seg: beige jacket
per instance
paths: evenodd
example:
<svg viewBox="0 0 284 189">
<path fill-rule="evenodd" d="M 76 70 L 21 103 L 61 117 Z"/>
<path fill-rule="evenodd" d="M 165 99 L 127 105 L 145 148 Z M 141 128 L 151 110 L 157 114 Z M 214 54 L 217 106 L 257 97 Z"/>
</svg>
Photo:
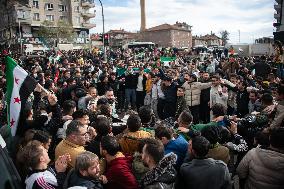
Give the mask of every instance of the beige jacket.
<svg viewBox="0 0 284 189">
<path fill-rule="evenodd" d="M 271 128 L 284 127 L 282 126 L 281 125 L 284 119 L 284 101 L 281 101 L 276 107 L 276 114 L 270 126 L 270 128 Z"/>
<path fill-rule="evenodd" d="M 211 82 L 207 83 L 196 82 L 188 83 L 190 82 L 185 82 L 183 85 L 183 86 L 185 89 L 185 98 L 187 106 L 193 106 L 200 105 L 200 98 L 201 90 L 206 89 L 211 87 Z"/>
<path fill-rule="evenodd" d="M 237 169 L 237 173 L 241 179 L 246 179 L 245 189 L 283 189 L 284 185 L 284 154 L 271 150 L 258 148 L 254 148 L 247 153 L 242 160 L 239 165 Z"/>
</svg>

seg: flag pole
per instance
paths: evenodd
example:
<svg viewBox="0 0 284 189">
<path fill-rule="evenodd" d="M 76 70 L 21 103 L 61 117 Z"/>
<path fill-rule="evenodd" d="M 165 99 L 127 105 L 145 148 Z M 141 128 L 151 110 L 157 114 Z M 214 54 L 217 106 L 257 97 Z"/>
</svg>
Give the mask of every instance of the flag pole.
<svg viewBox="0 0 284 189">
<path fill-rule="evenodd" d="M 51 94 L 50 93 L 50 92 L 38 83 L 37 86 L 47 95 Z"/>
</svg>

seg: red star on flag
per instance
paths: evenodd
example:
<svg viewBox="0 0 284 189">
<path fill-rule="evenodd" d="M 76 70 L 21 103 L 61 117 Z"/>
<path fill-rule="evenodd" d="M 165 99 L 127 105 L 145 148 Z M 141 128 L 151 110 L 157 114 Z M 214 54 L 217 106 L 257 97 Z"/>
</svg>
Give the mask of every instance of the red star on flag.
<svg viewBox="0 0 284 189">
<path fill-rule="evenodd" d="M 14 97 L 14 103 L 16 103 L 20 104 L 21 101 L 20 98 L 16 97 L 15 99 Z"/>
<path fill-rule="evenodd" d="M 18 84 L 19 84 L 18 81 L 19 83 L 19 79 L 15 78 L 15 83 Z"/>
<path fill-rule="evenodd" d="M 13 118 L 12 119 L 10 123 L 10 126 L 13 127 L 15 122 Z"/>
</svg>

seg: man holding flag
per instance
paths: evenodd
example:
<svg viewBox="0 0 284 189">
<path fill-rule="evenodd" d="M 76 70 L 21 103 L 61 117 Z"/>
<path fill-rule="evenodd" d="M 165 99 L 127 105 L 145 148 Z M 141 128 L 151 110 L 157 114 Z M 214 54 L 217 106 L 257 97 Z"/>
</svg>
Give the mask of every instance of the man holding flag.
<svg viewBox="0 0 284 189">
<path fill-rule="evenodd" d="M 7 122 L 11 132 L 11 135 L 15 137 L 19 121 L 20 115 L 25 106 L 26 103 L 28 98 L 32 92 L 33 92 L 37 85 L 37 83 L 33 78 L 29 76 L 27 72 L 16 63 L 15 60 L 8 56 L 7 56 L 5 60 L 6 64 L 6 75 L 7 89 L 6 93 L 7 111 Z"/>
</svg>

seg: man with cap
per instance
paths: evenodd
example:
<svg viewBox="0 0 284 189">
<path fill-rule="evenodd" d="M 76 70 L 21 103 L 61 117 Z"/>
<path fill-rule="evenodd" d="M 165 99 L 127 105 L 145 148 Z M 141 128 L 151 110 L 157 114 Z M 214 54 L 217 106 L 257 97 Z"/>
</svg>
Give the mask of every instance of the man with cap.
<svg viewBox="0 0 284 189">
<path fill-rule="evenodd" d="M 186 73 L 185 72 L 184 77 L 185 82 L 182 87 L 184 87 L 185 91 L 185 96 L 186 102 L 189 107 L 189 109 L 191 112 L 193 116 L 193 120 L 194 124 L 198 123 L 199 121 L 199 114 L 200 100 L 201 90 L 206 89 L 211 87 L 211 82 L 207 83 L 205 83 L 197 82 L 197 79 L 196 75 L 192 74 Z"/>
</svg>

